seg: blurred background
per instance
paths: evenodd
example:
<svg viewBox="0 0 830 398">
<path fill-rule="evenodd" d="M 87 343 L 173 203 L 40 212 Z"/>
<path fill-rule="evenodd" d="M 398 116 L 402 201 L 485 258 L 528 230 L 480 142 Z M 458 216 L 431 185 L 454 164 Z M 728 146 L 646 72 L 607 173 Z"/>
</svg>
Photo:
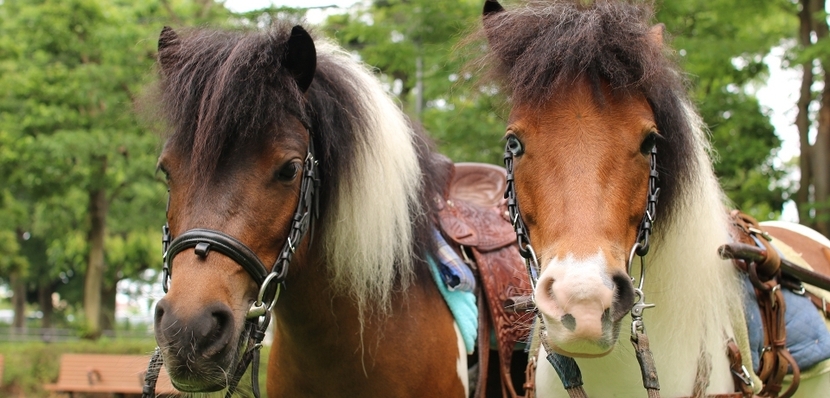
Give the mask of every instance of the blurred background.
<svg viewBox="0 0 830 398">
<path fill-rule="evenodd" d="M 326 0 L 314 1 L 242 0 L 0 0 L 0 354 L 17 355 L 15 367 L 7 365 L 1 379 L 0 395 L 42 396 L 38 386 L 55 375 L 57 353 L 74 350 L 148 353 L 154 345 L 150 322 L 154 302 L 162 296 L 158 277 L 161 266 L 161 227 L 165 220 L 166 187 L 155 169 L 163 128 L 152 115 L 152 105 L 141 101 L 156 79 L 155 60 L 158 35 L 163 26 L 182 27 L 207 25 L 238 29 L 265 29 L 274 18 L 289 18 L 337 42 L 372 67 L 408 114 L 422 123 L 436 141 L 441 152 L 457 161 L 501 162 L 506 110 L 505 98 L 494 85 L 475 80 L 456 44 L 478 24 L 483 0 Z M 664 24 L 677 61 L 688 74 L 689 87 L 711 132 L 716 172 L 733 205 L 761 220 L 783 219 L 811 226 L 827 236 L 830 232 L 830 93 L 826 82 L 830 65 L 830 45 L 825 0 L 658 0 L 656 19 Z"/>
</svg>

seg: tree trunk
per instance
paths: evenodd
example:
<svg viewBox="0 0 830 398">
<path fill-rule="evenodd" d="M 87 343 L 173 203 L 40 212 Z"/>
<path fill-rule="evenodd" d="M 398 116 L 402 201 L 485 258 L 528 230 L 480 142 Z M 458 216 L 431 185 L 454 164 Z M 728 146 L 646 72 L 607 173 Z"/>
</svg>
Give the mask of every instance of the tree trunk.
<svg viewBox="0 0 830 398">
<path fill-rule="evenodd" d="M 117 290 L 115 284 L 111 286 L 105 284 L 102 290 L 101 330 L 106 330 L 115 331 L 116 327 L 115 313 L 116 309 L 116 296 Z"/>
<path fill-rule="evenodd" d="M 54 291 L 52 282 L 39 285 L 38 290 L 38 297 L 39 305 L 42 315 L 41 328 L 46 329 L 52 328 L 53 309 L 52 294 Z"/>
<path fill-rule="evenodd" d="M 822 67 L 824 82 L 824 89 L 822 90 L 818 120 L 817 136 L 811 152 L 814 195 L 814 204 L 817 230 L 826 236 L 830 236 L 830 61 L 822 59 Z M 816 11 L 813 15 L 814 29 L 818 40 L 826 39 L 828 35 L 828 24 L 824 18 L 825 0 L 815 0 Z"/>
<path fill-rule="evenodd" d="M 19 330 L 25 329 L 26 325 L 25 311 L 26 297 L 25 279 L 21 277 L 19 272 L 13 272 L 10 276 L 10 285 L 11 283 L 13 293 L 12 300 L 14 315 L 12 326 L 14 329 Z"/>
<path fill-rule="evenodd" d="M 811 151 L 811 146 L 809 142 L 809 133 L 811 125 L 809 114 L 809 107 L 812 102 L 812 93 L 811 89 L 814 77 L 813 72 L 813 60 L 808 60 L 801 64 L 802 72 L 802 77 L 799 100 L 797 105 L 798 111 L 795 123 L 799 131 L 800 147 L 799 165 L 800 169 L 800 184 L 795 198 L 795 202 L 799 217 L 799 222 L 807 226 L 816 227 L 810 214 L 810 188 L 812 184 Z M 815 0 L 802 0 L 802 5 L 799 15 L 800 25 L 799 40 L 803 49 L 808 49 L 812 44 L 811 35 L 813 28 L 810 3 Z"/>
<path fill-rule="evenodd" d="M 87 270 L 84 282 L 84 308 L 86 327 L 86 338 L 97 339 L 101 333 L 101 309 L 103 278 L 105 267 L 104 253 L 106 230 L 106 219 L 108 208 L 107 196 L 104 188 L 100 187 L 92 190 L 89 194 L 90 231 L 89 235 L 90 249 Z M 106 160 L 101 160 L 100 176 L 103 177 L 106 167 Z"/>
</svg>

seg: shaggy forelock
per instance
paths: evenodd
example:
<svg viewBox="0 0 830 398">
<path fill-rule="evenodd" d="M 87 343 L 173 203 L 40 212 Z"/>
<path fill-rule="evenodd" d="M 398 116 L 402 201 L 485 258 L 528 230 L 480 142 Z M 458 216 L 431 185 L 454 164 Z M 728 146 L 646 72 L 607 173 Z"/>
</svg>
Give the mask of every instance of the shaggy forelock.
<svg viewBox="0 0 830 398">
<path fill-rule="evenodd" d="M 191 165 L 201 178 L 209 179 L 229 152 L 254 148 L 271 134 L 276 133 L 278 125 L 286 122 L 289 115 L 304 119 L 303 96 L 290 74 L 279 72 L 290 30 L 282 27 L 265 31 L 253 32 L 209 30 L 181 30 L 175 44 L 159 49 L 159 61 L 161 72 L 161 100 L 172 129 L 170 144 L 182 148 L 190 148 Z"/>
<path fill-rule="evenodd" d="M 529 1 L 483 17 L 483 28 L 473 38 L 488 39 L 489 51 L 476 62 L 490 72 L 486 74 L 500 83 L 513 104 L 523 104 L 539 108 L 556 96 L 564 96 L 579 76 L 587 76 L 596 89 L 607 83 L 615 94 L 643 94 L 652 106 L 658 129 L 664 139 L 658 142 L 658 165 L 661 181 L 661 193 L 658 211 L 662 217 L 672 214 L 679 203 L 676 199 L 700 166 L 697 159 L 690 155 L 705 142 L 699 123 L 688 115 L 687 108 L 691 106 L 683 75 L 672 60 L 671 52 L 652 31 L 653 7 L 650 1 L 626 0 L 615 1 L 556 0 L 552 1 Z"/>
<path fill-rule="evenodd" d="M 582 74 L 605 79 L 614 89 L 643 87 L 660 74 L 664 58 L 659 47 L 651 45 L 650 22 L 653 14 L 650 6 L 600 0 L 586 6 L 582 0 L 552 2 L 533 1 L 506 12 L 496 13 L 486 18 L 485 27 L 498 76 L 505 81 L 514 100 L 522 102 L 542 102 L 550 98 L 560 86 L 569 84 Z"/>
</svg>

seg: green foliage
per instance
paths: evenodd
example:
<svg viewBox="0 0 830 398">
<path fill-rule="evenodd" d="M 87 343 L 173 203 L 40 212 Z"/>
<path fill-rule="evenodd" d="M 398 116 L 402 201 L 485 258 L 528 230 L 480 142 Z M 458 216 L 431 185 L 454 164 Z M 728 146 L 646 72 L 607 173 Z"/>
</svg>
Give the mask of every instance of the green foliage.
<svg viewBox="0 0 830 398">
<path fill-rule="evenodd" d="M 473 83 L 473 77 L 461 70 L 465 60 L 456 54 L 456 45 L 472 26 L 478 26 L 483 1 L 477 0 L 443 2 L 424 0 L 385 0 L 373 2 L 370 8 L 330 17 L 322 29 L 341 45 L 359 54 L 363 61 L 379 70 L 381 78 L 401 100 L 403 109 L 414 116 L 437 141 L 440 151 L 456 161 L 475 161 L 501 164 L 503 150 L 499 140 L 506 125 L 500 115 L 505 113 L 502 96 L 495 90 L 483 90 Z M 417 86 L 420 78 L 423 89 L 419 115 Z M 422 65 L 419 78 L 418 59 Z"/>
<path fill-rule="evenodd" d="M 702 117 L 709 127 L 715 155 L 715 170 L 725 191 L 735 206 L 762 220 L 774 218 L 781 212 L 784 202 L 792 192 L 781 183 L 786 171 L 774 165 L 773 160 L 781 142 L 769 120 L 769 111 L 762 108 L 753 94 L 755 86 L 767 79 L 768 69 L 762 58 L 774 47 L 797 31 L 796 5 L 786 0 L 759 2 L 751 0 L 690 0 L 686 1 L 661 2 L 657 19 L 665 24 L 683 69 L 688 72 L 693 84 L 693 94 L 697 101 Z"/>
<path fill-rule="evenodd" d="M 163 221 L 164 187 L 155 180 L 155 159 L 160 143 L 157 135 L 142 127 L 133 110 L 134 104 L 152 78 L 156 42 L 164 10 L 160 2 L 143 2 L 139 5 L 99 0 L 37 1 L 4 0 L 0 5 L 0 80 L 0 147 L 0 185 L 4 206 L 0 213 L 0 234 L 16 236 L 20 247 L 24 233 L 41 251 L 30 249 L 22 252 L 31 267 L 29 289 L 52 285 L 65 279 L 68 274 L 83 276 L 89 256 L 88 241 L 92 232 L 89 214 L 91 195 L 97 191 L 106 191 L 108 224 L 105 229 L 112 244 L 105 247 L 109 274 L 105 282 L 111 287 L 119 279 L 149 267 L 160 267 L 160 260 L 149 260 L 149 250 L 158 253 L 156 245 L 144 245 L 150 226 L 157 228 Z M 1 247 L 0 256 L 15 255 L 13 247 Z M 13 205 L 11 210 L 6 209 L 5 203 Z M 177 2 L 172 8 L 183 8 Z"/>
</svg>

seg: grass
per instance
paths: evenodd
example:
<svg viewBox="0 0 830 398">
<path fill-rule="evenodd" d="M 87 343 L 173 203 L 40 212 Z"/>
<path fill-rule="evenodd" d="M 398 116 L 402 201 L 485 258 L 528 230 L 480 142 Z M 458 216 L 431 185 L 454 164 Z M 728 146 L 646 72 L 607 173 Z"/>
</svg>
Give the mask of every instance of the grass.
<svg viewBox="0 0 830 398">
<path fill-rule="evenodd" d="M 17 343 L 0 342 L 0 352 L 4 357 L 5 365 L 0 388 L 0 396 L 12 398 L 47 398 L 51 396 L 49 392 L 43 389 L 43 385 L 56 382 L 58 377 L 60 356 L 65 353 L 114 354 L 151 355 L 156 345 L 153 337 L 145 339 L 111 339 L 103 338 L 96 341 L 76 341 L 55 343 L 33 342 Z M 261 357 L 260 375 L 259 382 L 263 396 L 265 395 L 265 374 L 267 366 L 268 347 L 263 347 Z M 250 376 L 246 374 L 243 378 L 240 387 L 240 391 L 250 391 Z M 224 397 L 223 393 L 217 394 L 199 394 L 196 396 L 209 396 Z M 74 397 L 84 398 L 80 393 Z"/>
</svg>

